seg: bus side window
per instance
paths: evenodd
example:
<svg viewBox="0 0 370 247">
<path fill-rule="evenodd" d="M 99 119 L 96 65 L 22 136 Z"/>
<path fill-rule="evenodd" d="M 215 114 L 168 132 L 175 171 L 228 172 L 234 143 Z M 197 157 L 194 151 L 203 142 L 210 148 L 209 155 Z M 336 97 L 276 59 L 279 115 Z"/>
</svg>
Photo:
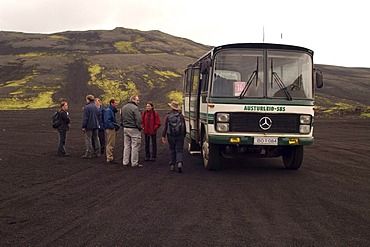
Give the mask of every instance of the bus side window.
<svg viewBox="0 0 370 247">
<path fill-rule="evenodd" d="M 197 94 L 199 86 L 200 73 L 200 69 L 198 68 L 193 68 L 193 76 L 192 85 L 191 94 Z"/>
<path fill-rule="evenodd" d="M 208 74 L 201 74 L 201 82 L 200 80 L 201 88 L 201 92 L 207 92 L 208 90 Z"/>
<path fill-rule="evenodd" d="M 192 70 L 191 69 L 187 69 L 185 72 L 185 94 L 189 94 L 191 89 L 191 85 L 192 81 L 191 78 L 192 72 L 191 74 Z"/>
</svg>

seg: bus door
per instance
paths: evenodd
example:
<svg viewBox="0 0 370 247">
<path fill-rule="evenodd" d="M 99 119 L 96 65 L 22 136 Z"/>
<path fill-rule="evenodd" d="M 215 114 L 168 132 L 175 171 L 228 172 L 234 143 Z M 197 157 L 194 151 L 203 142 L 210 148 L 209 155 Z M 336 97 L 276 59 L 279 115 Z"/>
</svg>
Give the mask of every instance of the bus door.
<svg viewBox="0 0 370 247">
<path fill-rule="evenodd" d="M 193 67 L 192 70 L 192 80 L 190 93 L 189 98 L 189 110 L 190 116 L 189 120 L 190 126 L 190 134 L 192 138 L 193 139 L 197 141 L 198 141 L 199 137 L 199 128 L 200 114 L 199 110 L 200 104 L 200 68 L 198 67 Z"/>
</svg>

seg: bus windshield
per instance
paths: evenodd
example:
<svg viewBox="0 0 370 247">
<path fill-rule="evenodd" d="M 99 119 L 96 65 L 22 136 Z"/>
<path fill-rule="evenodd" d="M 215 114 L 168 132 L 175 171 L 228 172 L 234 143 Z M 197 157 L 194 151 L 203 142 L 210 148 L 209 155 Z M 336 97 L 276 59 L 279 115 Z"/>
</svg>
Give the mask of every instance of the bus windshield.
<svg viewBox="0 0 370 247">
<path fill-rule="evenodd" d="M 267 66 L 268 74 L 267 97 L 272 98 L 283 98 L 310 99 L 313 97 L 312 88 L 312 61 L 310 56 L 304 53 L 284 51 L 269 51 L 268 54 Z"/>
<path fill-rule="evenodd" d="M 213 78 L 212 95 L 220 97 L 229 97 L 240 96 L 248 81 L 251 84 L 248 89 L 247 95 L 253 97 L 263 97 L 263 65 L 264 61 L 263 54 L 263 50 L 248 50 L 236 49 L 234 50 L 228 50 L 222 51 L 217 54 L 216 53 Z"/>
<path fill-rule="evenodd" d="M 216 97 L 262 98 L 283 98 L 288 100 L 297 99 L 312 99 L 313 95 L 312 88 L 312 60 L 310 56 L 304 52 L 294 51 L 287 51 L 239 49 L 222 50 L 215 55 L 213 75 L 211 90 L 211 96 Z"/>
</svg>

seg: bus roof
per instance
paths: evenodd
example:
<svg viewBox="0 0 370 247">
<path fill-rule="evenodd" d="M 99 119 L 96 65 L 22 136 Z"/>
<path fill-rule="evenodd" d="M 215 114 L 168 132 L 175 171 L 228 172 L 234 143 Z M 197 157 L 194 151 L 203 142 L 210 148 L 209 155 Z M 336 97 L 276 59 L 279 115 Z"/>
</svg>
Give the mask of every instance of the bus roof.
<svg viewBox="0 0 370 247">
<path fill-rule="evenodd" d="M 187 68 L 191 67 L 196 63 L 200 61 L 211 54 L 212 55 L 221 50 L 232 48 L 231 49 L 243 48 L 258 49 L 282 50 L 299 51 L 308 53 L 312 58 L 313 56 L 313 51 L 309 49 L 303 47 L 290 45 L 283 44 L 263 43 L 236 43 L 232 44 L 227 44 L 219 46 L 214 47 L 202 56 L 194 63 L 188 64 Z"/>
<path fill-rule="evenodd" d="M 313 51 L 309 49 L 303 47 L 290 45 L 281 44 L 263 43 L 236 43 L 234 44 L 229 44 L 218 46 L 213 48 L 213 51 L 216 52 L 220 50 L 231 48 L 243 48 L 262 49 L 273 49 L 286 50 L 290 50 L 301 51 L 309 53 L 312 57 Z"/>
</svg>

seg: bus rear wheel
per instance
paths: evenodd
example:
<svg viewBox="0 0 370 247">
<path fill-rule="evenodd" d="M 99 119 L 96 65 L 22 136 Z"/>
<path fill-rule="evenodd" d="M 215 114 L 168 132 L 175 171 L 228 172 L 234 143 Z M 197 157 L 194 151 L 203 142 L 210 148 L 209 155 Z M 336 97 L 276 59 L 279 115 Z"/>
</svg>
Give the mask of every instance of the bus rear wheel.
<svg viewBox="0 0 370 247">
<path fill-rule="evenodd" d="M 303 146 L 285 146 L 287 147 L 283 147 L 282 154 L 283 161 L 285 168 L 293 170 L 296 170 L 300 168 L 303 160 Z"/>
<path fill-rule="evenodd" d="M 219 169 L 220 163 L 219 157 L 220 159 L 219 150 L 219 145 L 215 144 L 210 144 L 207 137 L 204 137 L 203 140 L 202 147 L 202 151 L 203 163 L 204 167 L 208 170 L 215 170 Z"/>
</svg>

